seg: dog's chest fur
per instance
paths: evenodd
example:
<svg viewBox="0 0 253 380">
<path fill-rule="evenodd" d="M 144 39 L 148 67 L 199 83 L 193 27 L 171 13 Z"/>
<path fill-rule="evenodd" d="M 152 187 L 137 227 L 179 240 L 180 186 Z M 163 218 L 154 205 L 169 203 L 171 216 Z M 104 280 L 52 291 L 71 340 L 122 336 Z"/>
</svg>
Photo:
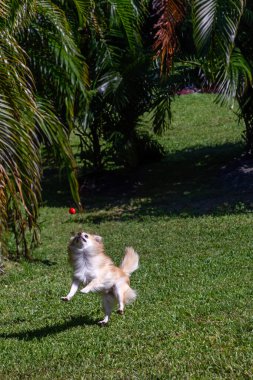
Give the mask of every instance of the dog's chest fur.
<svg viewBox="0 0 253 380">
<path fill-rule="evenodd" d="M 113 262 L 106 256 L 101 254 L 93 256 L 88 255 L 84 252 L 73 252 L 71 259 L 74 271 L 73 276 L 78 280 L 84 283 L 87 283 L 96 278 L 100 276 L 102 271 L 106 270 L 106 267 L 110 266 Z"/>
</svg>

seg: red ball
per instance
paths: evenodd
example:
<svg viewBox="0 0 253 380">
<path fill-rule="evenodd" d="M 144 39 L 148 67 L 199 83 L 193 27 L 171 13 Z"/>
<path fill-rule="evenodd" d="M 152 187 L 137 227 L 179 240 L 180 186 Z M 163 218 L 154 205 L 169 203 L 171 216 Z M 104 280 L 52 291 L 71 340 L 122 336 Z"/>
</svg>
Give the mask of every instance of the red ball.
<svg viewBox="0 0 253 380">
<path fill-rule="evenodd" d="M 76 212 L 75 208 L 70 208 L 69 211 L 70 214 L 76 214 Z"/>
</svg>

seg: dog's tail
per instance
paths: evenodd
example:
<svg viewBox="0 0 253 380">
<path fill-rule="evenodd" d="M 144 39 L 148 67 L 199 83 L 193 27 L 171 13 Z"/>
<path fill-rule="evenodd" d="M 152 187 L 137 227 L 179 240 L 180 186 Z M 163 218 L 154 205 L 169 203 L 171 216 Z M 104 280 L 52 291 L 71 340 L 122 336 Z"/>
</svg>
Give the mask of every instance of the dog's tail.
<svg viewBox="0 0 253 380">
<path fill-rule="evenodd" d="M 125 255 L 120 266 L 121 269 L 129 276 L 136 270 L 138 269 L 139 265 L 139 256 L 134 250 L 132 247 L 127 247 L 125 250 Z"/>
<path fill-rule="evenodd" d="M 133 302 L 136 299 L 137 295 L 136 291 L 129 286 L 126 291 L 124 295 L 124 302 L 125 304 L 129 304 Z"/>
</svg>

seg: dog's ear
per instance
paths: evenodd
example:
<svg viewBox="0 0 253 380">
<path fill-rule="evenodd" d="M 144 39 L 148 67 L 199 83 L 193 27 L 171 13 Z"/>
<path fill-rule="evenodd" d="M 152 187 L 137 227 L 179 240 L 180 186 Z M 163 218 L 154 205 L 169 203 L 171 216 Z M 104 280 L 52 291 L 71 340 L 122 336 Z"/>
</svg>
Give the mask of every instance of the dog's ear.
<svg viewBox="0 0 253 380">
<path fill-rule="evenodd" d="M 70 234 L 71 237 L 73 237 L 77 234 L 73 231 L 71 231 Z"/>
<path fill-rule="evenodd" d="M 102 243 L 102 239 L 103 240 L 101 236 L 95 235 L 94 236 L 95 241 L 99 242 L 97 243 Z"/>
</svg>

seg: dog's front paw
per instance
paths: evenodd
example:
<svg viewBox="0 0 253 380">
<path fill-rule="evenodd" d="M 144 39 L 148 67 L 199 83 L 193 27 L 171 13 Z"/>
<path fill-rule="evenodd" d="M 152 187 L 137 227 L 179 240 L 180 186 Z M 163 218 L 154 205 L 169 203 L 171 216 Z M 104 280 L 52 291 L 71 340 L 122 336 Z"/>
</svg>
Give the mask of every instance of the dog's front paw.
<svg viewBox="0 0 253 380">
<path fill-rule="evenodd" d="M 66 302 L 71 300 L 70 299 L 68 296 L 64 296 L 66 297 L 61 297 L 61 300 Z"/>
</svg>

